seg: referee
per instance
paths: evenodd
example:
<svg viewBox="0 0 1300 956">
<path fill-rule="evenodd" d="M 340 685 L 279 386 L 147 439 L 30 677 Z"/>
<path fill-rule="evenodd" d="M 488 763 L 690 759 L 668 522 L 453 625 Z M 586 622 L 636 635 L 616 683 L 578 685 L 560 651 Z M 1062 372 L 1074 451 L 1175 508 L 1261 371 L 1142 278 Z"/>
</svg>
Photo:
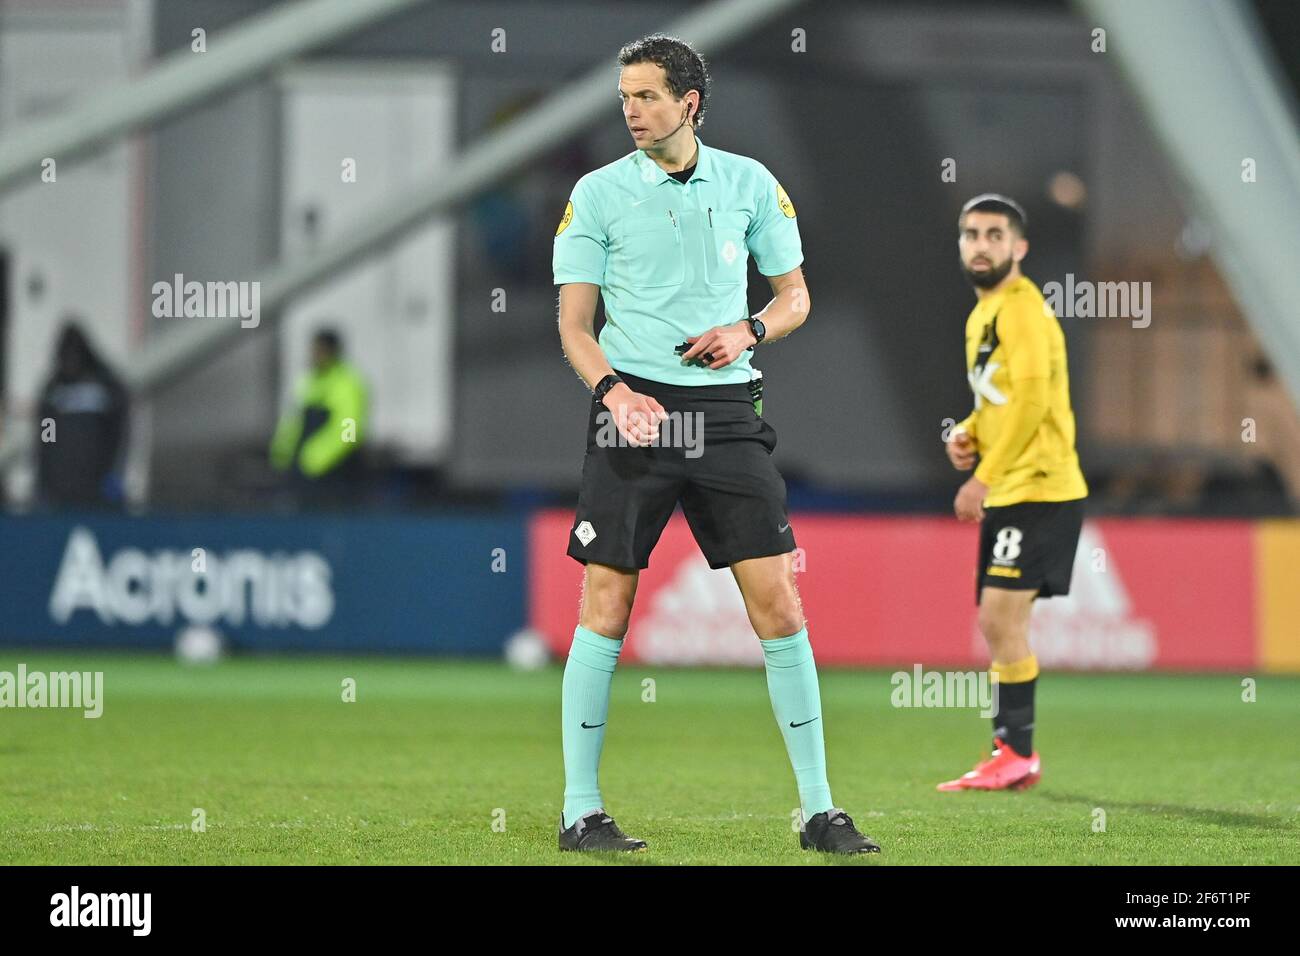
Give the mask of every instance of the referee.
<svg viewBox="0 0 1300 956">
<path fill-rule="evenodd" d="M 961 472 L 976 468 L 955 497 L 954 510 L 960 520 L 980 523 L 976 592 L 979 627 L 988 644 L 998 688 L 992 756 L 961 777 L 938 784 L 939 791 L 1028 789 L 1041 779 L 1041 761 L 1033 746 L 1036 680 L 1040 669 L 1028 643 L 1032 603 L 1038 598 L 1068 594 L 1088 489 L 1075 450 L 1075 421 L 1070 400 L 1066 344 L 1060 324 L 1037 287 L 1019 268 L 1028 251 L 1025 212 L 1012 198 L 987 193 L 970 199 L 960 211 L 958 244 L 963 269 L 978 299 L 965 324 L 965 354 L 975 410 L 951 431 L 946 447 L 951 464 Z"/>
<path fill-rule="evenodd" d="M 707 106 L 710 79 L 701 56 L 680 39 L 652 34 L 621 49 L 618 96 L 636 150 L 578 180 L 556 232 L 553 257 L 554 282 L 560 286 L 558 327 L 565 357 L 593 394 L 581 488 L 567 554 L 586 565 L 579 616 L 562 683 L 562 733 L 566 784 L 559 833 L 560 850 L 645 850 L 646 842 L 625 835 L 606 812 L 596 777 L 605 730 L 612 677 L 632 610 L 639 575 L 678 502 L 710 567 L 731 569 L 764 652 L 770 698 L 794 771 L 804 819 L 801 847 L 849 854 L 879 850 L 831 800 L 826 774 L 818 679 L 791 567 L 795 542 L 786 511 L 785 484 L 769 458 L 777 442 L 773 428 L 762 419 L 750 361 L 754 346 L 786 336 L 805 321 L 811 304 L 800 266 L 804 259 L 793 204 L 771 173 L 756 160 L 705 146 L 696 134 Z M 751 254 L 772 287 L 773 299 L 757 316 L 747 316 L 747 263 Z M 703 447 L 684 449 L 667 436 L 688 434 L 687 421 L 703 423 Z M 593 329 L 598 296 L 603 296 L 606 320 L 598 340 Z"/>
</svg>

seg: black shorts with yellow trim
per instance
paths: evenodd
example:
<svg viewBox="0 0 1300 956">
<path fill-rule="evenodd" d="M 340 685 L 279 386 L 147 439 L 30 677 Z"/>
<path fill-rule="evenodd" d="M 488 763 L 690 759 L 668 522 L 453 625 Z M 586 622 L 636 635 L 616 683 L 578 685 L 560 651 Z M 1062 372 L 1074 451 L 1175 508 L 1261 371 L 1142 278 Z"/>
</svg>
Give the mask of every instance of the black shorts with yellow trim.
<svg viewBox="0 0 1300 956">
<path fill-rule="evenodd" d="M 1083 499 L 1057 502 L 1026 502 L 998 507 L 986 507 L 980 531 L 976 587 L 977 605 L 984 587 L 1036 591 L 1039 597 L 1063 596 L 1069 593 L 1074 563 L 1084 515 Z"/>
<path fill-rule="evenodd" d="M 583 564 L 592 562 L 630 569 L 643 569 L 678 503 L 697 542 L 711 568 L 720 569 L 740 560 L 788 553 L 796 547 L 787 512 L 785 483 L 771 457 L 777 442 L 776 431 L 757 412 L 747 383 L 695 386 L 669 385 L 617 372 L 633 391 L 656 398 L 671 418 L 660 426 L 660 442 L 647 447 L 632 447 L 619 439 L 606 407 L 592 399 L 579 499 L 566 553 Z"/>
</svg>

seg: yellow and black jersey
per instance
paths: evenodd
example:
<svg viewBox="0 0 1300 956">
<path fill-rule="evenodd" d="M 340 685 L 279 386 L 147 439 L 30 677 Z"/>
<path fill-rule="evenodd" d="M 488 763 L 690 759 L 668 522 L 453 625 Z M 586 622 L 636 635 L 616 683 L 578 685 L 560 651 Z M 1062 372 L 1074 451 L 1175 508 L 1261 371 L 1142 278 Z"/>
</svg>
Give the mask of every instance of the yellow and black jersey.
<svg viewBox="0 0 1300 956">
<path fill-rule="evenodd" d="M 1070 400 L 1065 340 L 1059 322 L 1032 281 L 1023 276 L 978 303 L 967 318 L 965 342 L 968 379 L 974 394 L 974 410 L 960 425 L 973 437 L 981 459 L 974 476 L 989 486 L 985 506 L 998 507 L 1023 502 L 1067 501 L 1087 497 L 1088 491 L 1075 448 L 1076 427 Z"/>
</svg>

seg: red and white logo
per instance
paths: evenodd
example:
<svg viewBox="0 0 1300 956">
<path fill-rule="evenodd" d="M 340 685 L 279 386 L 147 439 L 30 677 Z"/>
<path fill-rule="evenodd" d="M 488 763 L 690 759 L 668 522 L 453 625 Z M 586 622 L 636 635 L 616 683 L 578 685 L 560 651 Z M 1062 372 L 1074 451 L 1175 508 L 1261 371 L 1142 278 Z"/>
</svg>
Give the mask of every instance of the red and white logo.
<svg viewBox="0 0 1300 956">
<path fill-rule="evenodd" d="M 1030 629 L 1031 646 L 1042 668 L 1067 669 L 1144 670 L 1152 666 L 1159 651 L 1155 627 L 1152 622 L 1134 615 L 1128 592 L 1113 552 L 1107 548 L 1099 528 L 1089 522 L 1083 526 L 1076 552 L 1069 595 L 1036 600 L 1033 606 Z M 983 639 L 976 628 L 973 637 L 980 651 L 987 653 Z"/>
<path fill-rule="evenodd" d="M 670 579 L 654 592 L 639 621 L 634 615 L 631 636 L 640 660 L 659 664 L 762 664 L 763 652 L 748 618 L 743 600 L 732 574 L 726 570 L 712 570 L 698 552 L 679 561 Z"/>
</svg>

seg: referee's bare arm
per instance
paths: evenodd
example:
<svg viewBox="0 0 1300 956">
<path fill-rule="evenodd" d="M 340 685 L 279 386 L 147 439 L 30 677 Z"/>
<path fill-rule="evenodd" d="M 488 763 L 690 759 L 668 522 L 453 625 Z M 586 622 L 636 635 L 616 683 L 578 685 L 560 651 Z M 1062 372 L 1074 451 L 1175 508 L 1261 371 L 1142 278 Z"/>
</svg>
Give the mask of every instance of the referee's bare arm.
<svg viewBox="0 0 1300 956">
<path fill-rule="evenodd" d="M 789 334 L 803 324 L 810 311 L 810 298 L 800 266 L 786 273 L 767 277 L 773 292 L 773 298 L 765 308 L 753 317 L 761 319 L 766 329 L 765 342 L 772 342 Z M 699 336 L 686 338 L 693 346 L 683 355 L 683 359 L 690 359 L 707 352 L 715 357 L 709 368 L 719 369 L 734 361 L 756 341 L 748 321 L 742 320 L 732 324 L 713 328 Z"/>
<path fill-rule="evenodd" d="M 595 336 L 594 321 L 600 287 L 592 283 L 565 283 L 560 286 L 558 326 L 563 351 L 571 366 L 590 390 L 613 371 Z M 625 384 L 620 383 L 608 392 L 602 402 L 613 413 L 616 426 L 632 444 L 647 445 L 657 438 L 659 422 L 666 419 L 667 415 L 661 404 L 652 397 L 634 392 Z"/>
</svg>

